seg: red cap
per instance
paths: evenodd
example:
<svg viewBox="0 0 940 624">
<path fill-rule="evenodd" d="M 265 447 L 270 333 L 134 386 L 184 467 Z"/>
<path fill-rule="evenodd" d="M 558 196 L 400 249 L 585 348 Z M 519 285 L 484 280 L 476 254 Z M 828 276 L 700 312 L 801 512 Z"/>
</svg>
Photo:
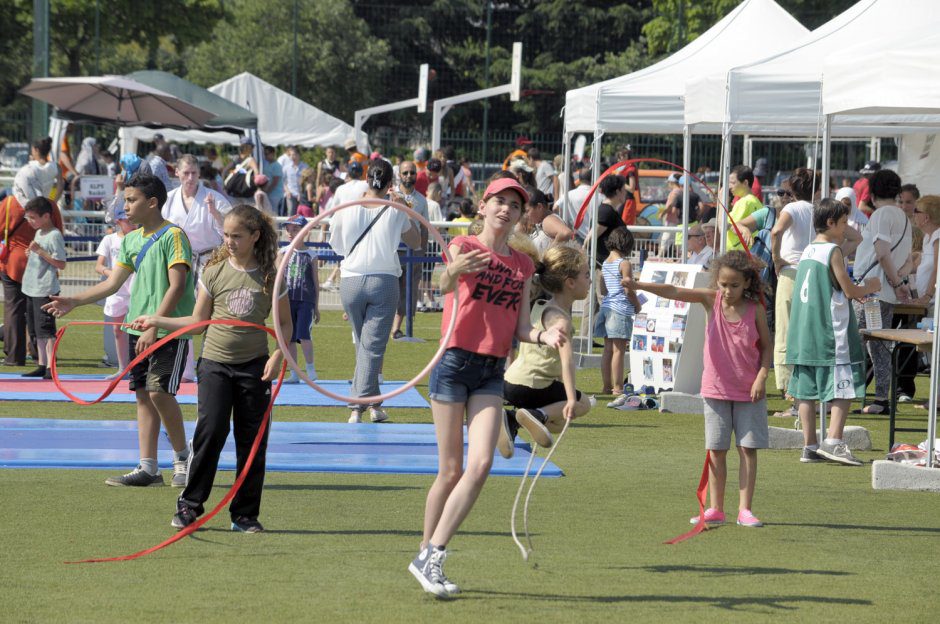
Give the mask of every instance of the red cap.
<svg viewBox="0 0 940 624">
<path fill-rule="evenodd" d="M 525 145 L 530 145 L 534 142 L 526 136 L 523 135 L 516 138 L 515 143 L 517 147 L 521 147 Z"/>
<path fill-rule="evenodd" d="M 491 197 L 503 191 L 510 190 L 517 192 L 520 196 L 523 204 L 527 203 L 529 199 L 528 194 L 525 189 L 517 180 L 507 177 L 503 177 L 495 180 L 488 185 L 483 196 L 485 202 Z"/>
</svg>

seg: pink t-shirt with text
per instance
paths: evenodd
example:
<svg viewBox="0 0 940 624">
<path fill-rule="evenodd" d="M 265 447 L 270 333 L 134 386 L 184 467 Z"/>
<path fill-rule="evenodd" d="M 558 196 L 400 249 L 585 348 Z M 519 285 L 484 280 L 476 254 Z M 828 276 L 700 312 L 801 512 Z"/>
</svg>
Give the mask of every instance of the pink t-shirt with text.
<svg viewBox="0 0 940 624">
<path fill-rule="evenodd" d="M 508 356 L 522 305 L 524 286 L 534 273 L 534 264 L 527 255 L 514 250 L 507 256 L 499 255 L 485 246 L 474 236 L 456 236 L 449 245 L 456 245 L 464 252 L 478 249 L 490 252 L 490 265 L 480 273 L 461 275 L 456 288 L 459 300 L 456 325 L 447 348 L 455 347 L 479 354 L 501 357 Z M 441 330 L 445 334 L 451 318 L 454 292 L 445 295 L 445 299 Z"/>
</svg>

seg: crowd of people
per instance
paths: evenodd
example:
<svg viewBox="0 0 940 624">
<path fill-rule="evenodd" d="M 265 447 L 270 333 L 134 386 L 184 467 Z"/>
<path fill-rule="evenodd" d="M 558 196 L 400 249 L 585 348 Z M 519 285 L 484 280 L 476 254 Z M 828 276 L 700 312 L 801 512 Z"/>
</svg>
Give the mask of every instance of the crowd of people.
<svg viewBox="0 0 940 624">
<path fill-rule="evenodd" d="M 726 458 L 733 432 L 741 459 L 738 525 L 761 527 L 753 511 L 758 449 L 769 445 L 765 388 L 772 367 L 777 389 L 794 404 L 786 413 L 800 417 L 805 437 L 800 461 L 861 465 L 842 439 L 850 402 L 865 398 L 866 366 L 859 329 L 867 327 L 861 301 L 874 297 L 882 326 L 890 327 L 899 302 L 925 306 L 934 299 L 940 236 L 940 196 L 921 196 L 892 171 L 869 164 L 854 187 L 822 180 L 818 172 L 797 168 L 765 205 L 759 173 L 744 165 L 733 168 L 715 207 L 694 193 L 683 207 L 681 178 L 670 175 L 663 219 L 673 226 L 689 211 L 686 262 L 706 266 L 714 277 L 711 288 L 686 288 L 638 280 L 635 254 L 639 175 L 632 166 L 606 176 L 597 187 L 602 198 L 596 222 L 577 229 L 569 205 L 579 209 L 594 181 L 585 163 L 562 185 L 559 160 L 549 161 L 524 136 L 477 195 L 470 169 L 449 147 L 433 154 L 421 147 L 402 160 L 361 153 L 353 140 L 345 143 L 345 160 L 331 147 L 314 167 L 307 164 L 296 146 L 281 154 L 265 145 L 261 165 L 249 139 L 242 140 L 237 157 L 223 167 L 213 149 L 199 159 L 158 141 L 148 157 L 127 154 L 114 163 L 116 196 L 106 207 L 112 230 L 98 246 L 100 283 L 73 296 L 62 296 L 58 275 L 67 261 L 61 209 L 52 198 L 94 169 L 100 155 L 87 139 L 73 168 L 51 163 L 49 139 L 39 140 L 0 209 L 5 231 L 0 260 L 5 299 L 4 364 L 24 366 L 33 341 L 37 368 L 24 375 L 48 378 L 55 319 L 103 298 L 106 317 L 124 324 L 116 331 L 122 368 L 134 355 L 150 354 L 129 373 L 129 387 L 136 394 L 140 460 L 135 470 L 106 480 L 112 486 L 164 485 L 156 454 L 161 423 L 173 447 L 173 485 L 182 488 L 171 524 L 181 530 L 202 515 L 232 421 L 240 471 L 259 428 L 283 356 L 258 328 L 217 325 L 190 331 L 205 335 L 197 366 L 190 335 L 152 347 L 169 333 L 211 319 L 266 323 L 275 297 L 285 301 L 276 320 L 295 353 L 300 344 L 309 380 L 317 379 L 311 329 L 320 319 L 320 291 L 336 287 L 356 345 L 349 424 L 388 419 L 378 398 L 388 341 L 402 337 L 402 320 L 429 303 L 418 294 L 438 287 L 442 297 L 441 335 L 456 313 L 454 332 L 429 380 L 429 395 L 439 450 L 439 472 L 427 495 L 421 548 L 408 568 L 425 590 L 443 598 L 460 590 L 443 572 L 446 549 L 482 491 L 496 452 L 511 458 L 521 428 L 540 446 L 549 447 L 568 420 L 588 414 L 593 402 L 576 386 L 574 302 L 585 299 L 596 308 L 594 335 L 603 339 L 602 389 L 616 408 L 632 395 L 625 374 L 634 319 L 645 303 L 640 291 L 702 305 L 706 314 L 703 385 L 706 447 L 711 454 L 710 506 L 691 522 L 723 523 Z M 230 511 L 234 530 L 258 533 L 265 460 L 264 442 Z M 283 238 L 293 243 L 314 215 L 346 203 L 316 234 L 342 261 L 322 284 L 318 254 L 305 248 L 283 251 Z M 886 411 L 892 359 L 883 342 L 866 343 L 875 382 L 875 400 L 863 408 L 867 414 Z M 430 222 L 455 221 L 462 225 L 447 232 L 449 259 L 436 274 L 428 228 L 382 201 L 402 202 Z M 196 437 L 188 445 L 176 394 L 183 381 L 199 379 Z M 825 439 L 816 440 L 815 404 L 828 403 L 833 413 Z M 716 212 L 726 205 L 734 224 L 719 242 Z M 273 292 L 280 252 L 290 254 L 283 288 Z M 675 254 L 683 239 L 670 234 L 659 239 L 659 251 Z M 286 217 L 282 234 L 274 217 Z M 294 372 L 284 383 L 301 381 Z"/>
</svg>

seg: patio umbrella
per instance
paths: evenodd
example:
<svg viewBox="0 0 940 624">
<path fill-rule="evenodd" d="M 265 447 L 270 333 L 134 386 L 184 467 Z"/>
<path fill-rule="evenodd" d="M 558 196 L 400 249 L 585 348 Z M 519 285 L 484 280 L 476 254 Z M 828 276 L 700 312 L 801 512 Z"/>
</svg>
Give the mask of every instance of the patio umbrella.
<svg viewBox="0 0 940 624">
<path fill-rule="evenodd" d="M 48 103 L 67 114 L 85 116 L 122 125 L 141 125 L 145 124 L 189 128 L 200 128 L 217 115 L 158 89 L 124 76 L 110 75 L 94 77 L 35 78 L 19 92 Z"/>
</svg>

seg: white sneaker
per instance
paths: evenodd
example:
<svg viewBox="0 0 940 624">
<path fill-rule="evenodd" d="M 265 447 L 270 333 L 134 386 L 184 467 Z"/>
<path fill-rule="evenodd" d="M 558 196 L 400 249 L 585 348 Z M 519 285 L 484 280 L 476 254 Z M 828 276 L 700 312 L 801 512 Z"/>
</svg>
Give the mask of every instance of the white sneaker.
<svg viewBox="0 0 940 624">
<path fill-rule="evenodd" d="M 370 415 L 372 423 L 378 423 L 386 421 L 388 417 L 387 413 L 382 409 L 372 407 L 374 408 L 370 408 Z"/>
<path fill-rule="evenodd" d="M 624 405 L 628 399 L 628 395 L 624 393 L 618 396 L 613 400 L 607 403 L 607 408 L 618 408 Z"/>
<path fill-rule="evenodd" d="M 855 457 L 844 442 L 836 444 L 832 444 L 824 441 L 819 444 L 819 449 L 816 451 L 817 455 L 821 456 L 831 461 L 845 465 L 854 466 L 860 466 L 864 463 Z"/>
<path fill-rule="evenodd" d="M 290 375 L 282 382 L 285 384 L 299 384 L 300 380 L 296 373 L 292 371 Z"/>
<path fill-rule="evenodd" d="M 352 410 L 349 417 L 348 422 L 350 424 L 357 424 L 361 423 L 361 412 L 358 410 Z"/>
<path fill-rule="evenodd" d="M 899 394 L 898 399 L 898 403 L 907 403 L 912 402 L 912 397 L 903 392 Z"/>
<path fill-rule="evenodd" d="M 308 378 L 312 381 L 317 381 L 318 379 L 317 373 L 316 373 L 314 368 L 310 366 L 309 365 L 306 369 L 306 373 Z"/>
</svg>

